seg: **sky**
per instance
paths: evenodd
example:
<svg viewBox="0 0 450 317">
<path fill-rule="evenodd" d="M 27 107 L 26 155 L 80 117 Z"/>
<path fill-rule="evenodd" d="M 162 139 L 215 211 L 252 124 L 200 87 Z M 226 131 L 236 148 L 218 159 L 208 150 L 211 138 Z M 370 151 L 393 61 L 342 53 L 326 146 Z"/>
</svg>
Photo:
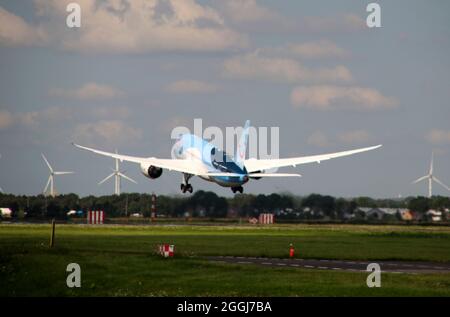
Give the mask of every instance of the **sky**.
<svg viewBox="0 0 450 317">
<path fill-rule="evenodd" d="M 368 196 L 382 198 L 427 194 L 427 183 L 412 185 L 413 180 L 427 173 L 431 154 L 435 151 L 435 176 L 450 185 L 450 2 L 442 0 L 424 1 L 409 0 L 377 1 L 381 8 L 381 28 L 369 28 L 366 23 L 368 1 L 346 0 L 341 1 L 173 0 L 74 0 L 0 0 L 0 187 L 9 194 L 40 194 L 48 179 L 48 170 L 41 156 L 43 152 L 56 170 L 72 170 L 76 174 L 55 178 L 58 193 L 74 192 L 82 196 L 112 194 L 115 187 L 112 181 L 101 186 L 97 183 L 112 172 L 113 160 L 76 149 L 71 142 L 137 156 L 169 158 L 172 145 L 171 130 L 184 125 L 193 131 L 194 118 L 201 118 L 204 126 L 239 127 L 249 118 L 254 127 L 280 127 L 279 157 L 319 154 L 381 144 L 382 149 L 353 156 L 280 170 L 303 174 L 301 179 L 267 179 L 250 182 L 244 186 L 247 193 L 289 192 L 300 195 L 316 193 L 347 197 Z M 178 194 L 181 174 L 165 170 L 158 180 L 145 179 L 136 164 L 124 163 L 120 167 L 139 184 L 122 181 L 122 191 L 165 194 Z M 81 28 L 67 28 L 66 5 L 75 1 L 81 6 Z M 211 190 L 220 195 L 232 196 L 231 190 L 193 177 L 191 182 L 195 190 Z M 449 195 L 448 191 L 435 184 L 434 194 Z"/>
</svg>

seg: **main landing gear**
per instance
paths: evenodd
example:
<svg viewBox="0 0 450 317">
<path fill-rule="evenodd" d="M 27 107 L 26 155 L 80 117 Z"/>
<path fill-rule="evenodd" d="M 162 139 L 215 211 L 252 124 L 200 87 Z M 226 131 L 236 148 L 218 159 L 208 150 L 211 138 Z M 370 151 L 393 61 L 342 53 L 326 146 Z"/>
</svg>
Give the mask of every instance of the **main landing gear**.
<svg viewBox="0 0 450 317">
<path fill-rule="evenodd" d="M 181 186 L 180 187 L 182 192 L 184 193 L 188 192 L 191 193 L 193 192 L 193 188 L 191 184 L 181 184 Z"/>
<path fill-rule="evenodd" d="M 242 194 L 243 192 L 243 188 L 242 186 L 238 186 L 236 187 L 231 187 L 232 192 L 234 193 L 238 192 Z"/>
<path fill-rule="evenodd" d="M 184 193 L 188 192 L 191 193 L 193 192 L 193 188 L 191 184 L 188 183 L 189 179 L 194 175 L 188 174 L 183 173 L 183 181 L 181 185 L 180 184 L 180 188 L 183 194 Z"/>
</svg>

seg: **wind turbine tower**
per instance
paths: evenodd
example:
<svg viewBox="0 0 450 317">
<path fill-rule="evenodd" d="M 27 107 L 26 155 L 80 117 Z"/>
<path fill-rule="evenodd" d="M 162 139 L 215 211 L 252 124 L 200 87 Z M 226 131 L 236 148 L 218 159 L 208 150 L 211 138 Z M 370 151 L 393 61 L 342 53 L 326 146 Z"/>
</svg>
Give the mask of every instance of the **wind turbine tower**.
<svg viewBox="0 0 450 317">
<path fill-rule="evenodd" d="M 46 185 L 44 189 L 44 195 L 48 194 L 52 197 L 56 196 L 54 180 L 55 176 L 65 175 L 69 174 L 73 174 L 75 172 L 67 171 L 54 171 L 52 167 L 44 155 L 45 154 L 41 154 L 45 162 L 49 169 L 50 173 L 47 184 Z"/>
<path fill-rule="evenodd" d="M 100 185 L 102 184 L 111 178 L 114 177 L 115 181 L 114 194 L 116 195 L 120 195 L 121 193 L 121 178 L 123 178 L 127 180 L 136 184 L 137 184 L 137 182 L 131 178 L 127 176 L 120 171 L 119 163 L 119 159 L 115 159 L 115 169 L 112 169 L 113 173 L 109 175 L 104 179 L 100 182 L 97 184 Z M 116 152 L 117 154 L 117 149 Z"/>
<path fill-rule="evenodd" d="M 432 197 L 432 188 L 433 182 L 435 182 L 447 189 L 450 192 L 450 188 L 441 181 L 434 175 L 433 176 L 434 169 L 433 164 L 434 166 L 434 153 L 432 152 L 430 167 L 428 174 L 419 178 L 412 183 L 416 184 L 424 180 L 428 180 L 428 197 Z"/>
</svg>

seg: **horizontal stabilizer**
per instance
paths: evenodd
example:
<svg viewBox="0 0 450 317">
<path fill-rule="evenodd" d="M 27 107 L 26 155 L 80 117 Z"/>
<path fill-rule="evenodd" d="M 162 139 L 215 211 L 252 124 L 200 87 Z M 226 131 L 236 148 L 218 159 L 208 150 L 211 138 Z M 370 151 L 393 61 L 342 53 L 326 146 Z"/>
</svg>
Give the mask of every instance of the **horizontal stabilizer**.
<svg viewBox="0 0 450 317">
<path fill-rule="evenodd" d="M 201 176 L 205 175 L 205 176 L 222 177 L 238 177 L 245 176 L 245 174 L 234 173 L 230 173 L 225 172 L 221 173 L 215 173 L 199 174 Z"/>
<path fill-rule="evenodd" d="M 255 177 L 259 177 L 257 178 L 264 177 L 303 177 L 299 174 L 295 174 L 281 173 L 252 173 L 248 175 L 250 178 Z"/>
</svg>

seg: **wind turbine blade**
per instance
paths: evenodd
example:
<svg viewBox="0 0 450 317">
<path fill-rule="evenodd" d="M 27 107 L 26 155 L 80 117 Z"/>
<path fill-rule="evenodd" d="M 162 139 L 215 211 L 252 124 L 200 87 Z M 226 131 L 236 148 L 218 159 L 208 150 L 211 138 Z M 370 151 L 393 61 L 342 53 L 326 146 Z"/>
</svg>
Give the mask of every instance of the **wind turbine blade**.
<svg viewBox="0 0 450 317">
<path fill-rule="evenodd" d="M 74 174 L 74 172 L 70 171 L 62 171 L 60 172 L 54 172 L 54 175 L 63 175 Z"/>
<path fill-rule="evenodd" d="M 4 192 L 2 188 L 0 186 L 0 192 L 3 193 Z"/>
<path fill-rule="evenodd" d="M 97 184 L 99 185 L 103 184 L 105 182 L 111 178 L 111 177 L 115 176 L 114 172 L 113 174 L 111 174 L 104 179 L 100 182 Z"/>
<path fill-rule="evenodd" d="M 51 179 L 51 175 L 48 179 L 48 181 L 45 187 L 43 192 L 44 194 L 47 193 L 49 185 L 50 185 Z"/>
<path fill-rule="evenodd" d="M 46 158 L 42 152 L 41 154 L 50 171 L 53 172 L 53 170 L 51 166 Z"/>
<path fill-rule="evenodd" d="M 432 175 L 433 173 L 434 157 L 434 151 L 432 151 L 432 153 L 430 165 L 430 169 L 429 174 Z"/>
<path fill-rule="evenodd" d="M 441 181 L 435 177 L 433 175 L 433 180 L 437 183 L 444 187 L 445 188 L 449 191 L 450 191 L 450 188 Z"/>
<path fill-rule="evenodd" d="M 416 180 L 412 182 L 412 184 L 416 184 L 417 183 L 428 178 L 430 176 L 428 175 L 421 177 Z"/>
<path fill-rule="evenodd" d="M 118 173 L 119 176 L 128 180 L 129 181 L 134 183 L 137 184 L 137 182 L 131 178 L 121 173 Z"/>
</svg>

